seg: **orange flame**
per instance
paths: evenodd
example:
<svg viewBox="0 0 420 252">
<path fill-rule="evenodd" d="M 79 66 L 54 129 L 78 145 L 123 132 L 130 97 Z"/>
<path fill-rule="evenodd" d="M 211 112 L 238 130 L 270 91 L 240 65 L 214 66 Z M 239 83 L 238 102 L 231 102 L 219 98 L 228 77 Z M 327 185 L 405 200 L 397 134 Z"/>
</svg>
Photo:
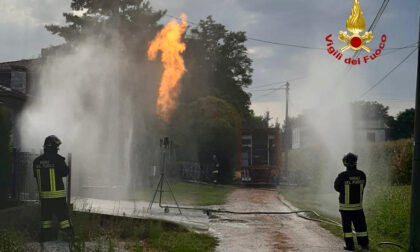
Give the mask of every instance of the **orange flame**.
<svg viewBox="0 0 420 252">
<path fill-rule="evenodd" d="M 162 52 L 161 59 L 164 70 L 162 74 L 157 102 L 157 112 L 163 121 L 169 123 L 171 120 L 171 115 L 177 105 L 176 101 L 179 95 L 180 91 L 179 81 L 186 70 L 182 56 L 180 54 L 185 51 L 186 47 L 185 44 L 181 40 L 182 36 L 185 32 L 187 27 L 186 19 L 188 18 L 183 13 L 180 17 L 182 21 L 180 25 L 176 20 L 171 20 L 156 36 L 153 41 L 150 42 L 148 50 L 148 59 L 151 60 L 155 59 L 159 50 Z"/>
</svg>

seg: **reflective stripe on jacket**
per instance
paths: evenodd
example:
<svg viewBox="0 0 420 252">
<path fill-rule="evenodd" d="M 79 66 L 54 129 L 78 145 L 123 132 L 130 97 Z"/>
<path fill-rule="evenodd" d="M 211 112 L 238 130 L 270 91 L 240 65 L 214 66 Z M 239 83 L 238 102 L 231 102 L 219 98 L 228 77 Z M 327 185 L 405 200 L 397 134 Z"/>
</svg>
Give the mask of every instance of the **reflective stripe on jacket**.
<svg viewBox="0 0 420 252">
<path fill-rule="evenodd" d="M 339 198 L 339 210 L 346 211 L 359 210 L 363 209 L 363 196 L 364 190 L 366 183 L 366 177 L 365 172 L 355 169 L 349 169 L 346 171 L 339 174 L 334 183 L 334 189 L 340 193 Z"/>
<path fill-rule="evenodd" d="M 33 167 L 34 175 L 37 181 L 39 195 L 40 199 L 62 198 L 66 196 L 64 185 L 62 178 L 67 176 L 69 171 L 63 157 L 55 153 L 50 153 L 48 154 L 44 154 L 35 159 L 33 163 Z"/>
</svg>

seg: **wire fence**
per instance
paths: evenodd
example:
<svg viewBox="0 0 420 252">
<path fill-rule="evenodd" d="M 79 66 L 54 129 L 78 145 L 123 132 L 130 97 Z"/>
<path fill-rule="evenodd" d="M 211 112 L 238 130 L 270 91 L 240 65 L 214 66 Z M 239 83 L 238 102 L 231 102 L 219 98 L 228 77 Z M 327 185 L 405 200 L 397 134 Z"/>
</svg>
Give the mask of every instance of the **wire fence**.
<svg viewBox="0 0 420 252">
<path fill-rule="evenodd" d="M 180 168 L 181 176 L 183 180 L 197 181 L 206 182 L 211 182 L 213 181 L 212 174 L 212 170 L 213 172 L 215 166 L 212 164 L 206 163 L 202 163 L 182 161 L 181 163 L 180 161 Z"/>
<path fill-rule="evenodd" d="M 28 152 L 19 151 L 16 147 L 12 152 L 11 182 L 9 192 L 9 199 L 22 202 L 29 201 L 36 201 L 39 199 L 38 194 L 37 182 L 34 176 L 33 169 L 33 163 L 34 159 L 40 155 L 40 153 Z M 64 181 L 68 188 L 68 181 L 67 177 Z M 71 157 L 69 154 L 69 159 L 68 161 L 71 166 Z"/>
<path fill-rule="evenodd" d="M 32 165 L 33 161 L 39 154 L 18 151 L 17 149 L 13 149 L 12 156 L 13 163 L 12 170 L 11 189 L 10 198 L 14 200 L 21 201 L 26 201 L 37 200 L 38 198 L 37 186 L 36 181 L 33 175 Z"/>
</svg>

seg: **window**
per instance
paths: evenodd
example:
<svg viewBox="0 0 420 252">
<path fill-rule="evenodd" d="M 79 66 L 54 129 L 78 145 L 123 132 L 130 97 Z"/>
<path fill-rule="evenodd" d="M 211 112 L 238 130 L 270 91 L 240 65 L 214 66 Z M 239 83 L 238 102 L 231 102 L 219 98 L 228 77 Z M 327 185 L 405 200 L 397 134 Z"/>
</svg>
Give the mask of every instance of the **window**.
<svg viewBox="0 0 420 252">
<path fill-rule="evenodd" d="M 242 167 L 246 167 L 250 166 L 250 150 L 251 152 L 250 148 L 246 148 L 242 150 L 241 157 L 241 165 Z"/>
<path fill-rule="evenodd" d="M 251 143 L 251 139 L 242 139 L 242 144 L 245 145 L 250 145 Z"/>
<path fill-rule="evenodd" d="M 10 87 L 15 90 L 24 93 L 26 93 L 26 77 L 27 79 L 26 72 L 24 71 L 13 71 L 12 70 L 11 75 Z"/>
<path fill-rule="evenodd" d="M 11 85 L 11 72 L 9 71 L 0 70 L 0 85 L 7 87 L 11 88 L 10 87 Z"/>
</svg>

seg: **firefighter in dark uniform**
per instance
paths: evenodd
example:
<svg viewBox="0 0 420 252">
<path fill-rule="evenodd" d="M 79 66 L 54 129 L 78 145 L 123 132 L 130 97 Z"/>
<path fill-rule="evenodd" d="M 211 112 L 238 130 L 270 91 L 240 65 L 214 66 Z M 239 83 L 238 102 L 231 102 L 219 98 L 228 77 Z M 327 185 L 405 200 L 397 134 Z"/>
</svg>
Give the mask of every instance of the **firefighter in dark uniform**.
<svg viewBox="0 0 420 252">
<path fill-rule="evenodd" d="M 66 193 L 62 179 L 62 178 L 68 176 L 69 170 L 65 162 L 65 158 L 57 154 L 61 141 L 56 136 L 52 135 L 46 138 L 44 144 L 44 154 L 36 158 L 33 163 L 33 169 L 34 175 L 37 181 L 39 196 L 41 204 L 41 228 L 40 239 L 41 243 L 52 239 L 52 234 L 51 230 L 52 226 L 52 217 L 54 214 L 57 218 L 59 223 L 60 229 L 64 231 L 68 238 L 73 237 L 73 231 L 69 217 L 68 208 L 66 201 Z"/>
<path fill-rule="evenodd" d="M 357 169 L 357 155 L 348 152 L 343 158 L 343 162 L 347 170 L 339 174 L 334 183 L 335 190 L 339 192 L 339 209 L 341 214 L 345 245 L 344 250 L 354 251 L 355 249 L 352 230 L 352 223 L 355 229 L 358 244 L 364 249 L 369 250 L 369 243 L 367 230 L 367 226 L 362 204 L 363 202 L 363 194 L 366 183 L 366 176 L 364 172 Z"/>
<path fill-rule="evenodd" d="M 216 184 L 218 183 L 219 171 L 220 165 L 218 161 L 217 157 L 214 153 L 213 158 L 213 164 L 214 166 L 212 172 L 212 181 L 215 185 Z"/>
</svg>

